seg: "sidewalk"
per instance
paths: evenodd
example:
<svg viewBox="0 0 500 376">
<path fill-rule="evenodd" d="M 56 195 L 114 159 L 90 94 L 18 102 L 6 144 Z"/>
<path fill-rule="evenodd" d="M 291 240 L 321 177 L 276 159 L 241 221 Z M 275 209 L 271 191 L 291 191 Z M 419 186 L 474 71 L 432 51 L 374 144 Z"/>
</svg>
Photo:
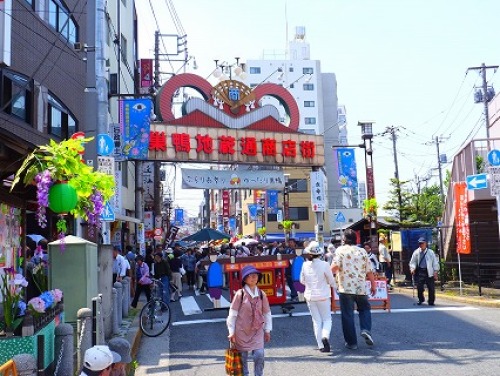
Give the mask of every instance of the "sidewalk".
<svg viewBox="0 0 500 376">
<path fill-rule="evenodd" d="M 437 305 L 440 299 L 463 303 L 473 305 L 483 306 L 493 308 L 500 308 L 500 299 L 492 298 L 483 296 L 473 295 L 458 295 L 458 291 L 441 291 L 437 285 L 436 288 L 436 297 Z M 399 286 L 394 286 L 392 292 L 400 293 L 407 295 L 413 295 L 413 290 L 411 286 L 407 286 L 403 287 Z M 414 292 L 416 297 L 416 286 Z"/>
</svg>

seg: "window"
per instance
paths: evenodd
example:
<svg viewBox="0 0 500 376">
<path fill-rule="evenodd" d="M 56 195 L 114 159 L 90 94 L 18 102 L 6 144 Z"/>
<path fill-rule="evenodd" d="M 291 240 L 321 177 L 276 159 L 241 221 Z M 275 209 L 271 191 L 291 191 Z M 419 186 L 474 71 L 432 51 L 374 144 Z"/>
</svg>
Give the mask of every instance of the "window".
<svg viewBox="0 0 500 376">
<path fill-rule="evenodd" d="M 315 107 L 315 101 L 304 101 L 304 107 Z"/>
<path fill-rule="evenodd" d="M 49 0 L 49 4 L 48 21 L 51 26 L 55 29 L 69 42 L 73 44 L 78 40 L 78 28 L 76 23 L 70 15 L 70 11 L 57 0 Z"/>
<path fill-rule="evenodd" d="M 122 63 L 127 64 L 127 40 L 122 33 L 121 38 L 121 43 L 120 47 Z"/>
<path fill-rule="evenodd" d="M 309 220 L 309 208 L 307 207 L 290 207 L 289 210 L 289 219 L 293 221 L 305 221 Z"/>
<path fill-rule="evenodd" d="M 308 190 L 307 183 L 307 179 L 289 179 L 288 185 L 288 189 L 290 193 L 297 192 L 307 192 Z"/>
<path fill-rule="evenodd" d="M 294 72 L 294 68 L 293 67 L 289 67 L 289 72 Z"/>
<path fill-rule="evenodd" d="M 303 90 L 306 91 L 313 91 L 314 89 L 314 84 L 308 83 L 304 83 L 303 86 Z"/>
<path fill-rule="evenodd" d="M 268 212 L 267 217 L 267 221 L 265 222 L 277 222 L 277 214 L 269 214 Z"/>
<path fill-rule="evenodd" d="M 32 99 L 32 86 L 26 77 L 7 71 L 3 71 L 2 105 L 3 111 L 20 119 L 31 125 L 32 123 L 31 115 Z"/>
<path fill-rule="evenodd" d="M 48 128 L 49 134 L 57 136 L 62 139 L 66 139 L 76 132 L 77 127 L 75 118 L 70 113 L 68 109 L 59 101 L 56 98 L 49 94 L 48 97 Z"/>
<path fill-rule="evenodd" d="M 128 161 L 124 161 L 121 163 L 122 181 L 122 186 L 126 187 L 127 189 L 128 185 Z"/>
<path fill-rule="evenodd" d="M 249 72 L 251 74 L 260 74 L 261 72 L 261 68 L 259 67 L 250 67 Z"/>
<path fill-rule="evenodd" d="M 307 124 L 311 125 L 316 124 L 316 118 L 314 117 L 306 117 L 305 120 L 305 124 Z"/>
<path fill-rule="evenodd" d="M 291 84 L 290 84 L 289 88 L 294 88 L 294 83 L 293 83 Z"/>
<path fill-rule="evenodd" d="M 303 70 L 303 74 L 312 74 L 314 73 L 313 68 L 309 67 L 304 67 Z"/>
</svg>

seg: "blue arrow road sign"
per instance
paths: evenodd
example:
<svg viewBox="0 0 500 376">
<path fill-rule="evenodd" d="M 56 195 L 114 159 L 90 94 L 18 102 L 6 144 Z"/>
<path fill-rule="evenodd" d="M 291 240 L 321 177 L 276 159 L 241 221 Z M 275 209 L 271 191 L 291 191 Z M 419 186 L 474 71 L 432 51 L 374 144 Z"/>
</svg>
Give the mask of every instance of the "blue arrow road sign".
<svg viewBox="0 0 500 376">
<path fill-rule="evenodd" d="M 111 222 L 115 221 L 115 214 L 113 209 L 109 201 L 105 204 L 102 214 L 101 212 L 101 219 L 102 221 Z"/>
<path fill-rule="evenodd" d="M 487 159 L 491 166 L 500 166 L 500 150 L 494 149 L 489 152 L 488 151 Z"/>
<path fill-rule="evenodd" d="M 346 219 L 343 213 L 342 212 L 338 212 L 337 216 L 336 217 L 336 222 L 343 223 L 347 222 L 346 221 Z"/>
<path fill-rule="evenodd" d="M 479 174 L 475 175 L 471 175 L 466 177 L 467 190 L 471 190 L 484 189 L 488 187 L 487 180 L 487 174 Z"/>
<path fill-rule="evenodd" d="M 107 156 L 111 155 L 114 151 L 114 142 L 112 138 L 107 134 L 98 134 L 97 139 L 97 151 L 98 155 L 103 156 Z"/>
</svg>

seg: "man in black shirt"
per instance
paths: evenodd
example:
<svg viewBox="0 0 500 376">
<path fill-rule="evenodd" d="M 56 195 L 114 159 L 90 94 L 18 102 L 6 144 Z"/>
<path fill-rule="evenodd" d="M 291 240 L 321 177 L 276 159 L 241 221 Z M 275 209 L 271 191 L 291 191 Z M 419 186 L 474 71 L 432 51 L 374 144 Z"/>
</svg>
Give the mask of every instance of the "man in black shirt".
<svg viewBox="0 0 500 376">
<path fill-rule="evenodd" d="M 162 299 L 167 305 L 170 301 L 170 282 L 172 275 L 169 263 L 163 259 L 161 252 L 156 252 L 154 258 L 154 278 L 159 279 L 163 286 Z"/>
</svg>

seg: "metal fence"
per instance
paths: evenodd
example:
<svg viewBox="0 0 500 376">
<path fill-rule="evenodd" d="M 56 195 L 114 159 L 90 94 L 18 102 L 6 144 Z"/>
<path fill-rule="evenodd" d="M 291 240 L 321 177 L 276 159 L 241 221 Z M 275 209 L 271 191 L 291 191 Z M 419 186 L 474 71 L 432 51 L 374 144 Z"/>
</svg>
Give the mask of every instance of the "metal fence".
<svg viewBox="0 0 500 376">
<path fill-rule="evenodd" d="M 456 292 L 457 294 L 486 296 L 493 297 L 500 297 L 500 263 L 494 262 L 490 263 L 478 262 L 440 262 L 439 280 L 437 284 L 442 291 Z M 411 285 L 411 276 L 409 272 L 408 264 L 409 260 L 394 260 L 393 266 L 394 270 L 394 283 L 401 285 Z"/>
</svg>

